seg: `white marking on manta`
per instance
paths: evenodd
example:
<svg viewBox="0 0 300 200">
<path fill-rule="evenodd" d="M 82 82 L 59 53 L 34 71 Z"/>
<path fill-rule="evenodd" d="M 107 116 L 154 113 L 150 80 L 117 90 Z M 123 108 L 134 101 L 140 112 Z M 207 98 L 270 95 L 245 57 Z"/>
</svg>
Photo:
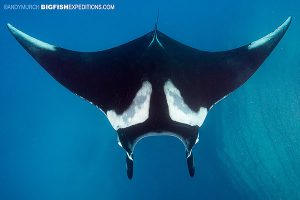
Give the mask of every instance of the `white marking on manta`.
<svg viewBox="0 0 300 200">
<path fill-rule="evenodd" d="M 226 95 L 214 103 L 209 109 L 211 109 L 218 103 L 227 97 L 227 96 L 230 94 Z"/>
<path fill-rule="evenodd" d="M 259 39 L 251 43 L 248 47 L 249 51 L 250 50 L 254 48 L 256 48 L 263 45 L 275 37 L 290 23 L 291 19 L 291 17 L 289 17 L 285 22 L 274 31 L 267 35 L 262 38 Z"/>
<path fill-rule="evenodd" d="M 166 96 L 169 112 L 169 114 L 172 120 L 178 122 L 190 125 L 191 126 L 197 126 L 201 127 L 206 117 L 208 110 L 204 107 L 200 107 L 198 112 L 196 112 L 192 111 L 189 107 L 184 101 L 183 97 L 181 96 L 180 92 L 173 84 L 169 79 L 165 84 L 164 87 L 164 91 Z"/>
<path fill-rule="evenodd" d="M 39 48 L 46 49 L 52 51 L 56 51 L 56 47 L 55 46 L 44 42 L 37 39 L 26 34 L 14 27 L 11 24 L 7 24 L 8 27 L 13 34 L 14 35 L 20 36 L 22 38 L 26 41 L 29 41 L 31 43 L 36 44 L 31 46 L 38 46 Z"/>
<path fill-rule="evenodd" d="M 157 36 L 156 30 L 151 41 L 149 45 L 148 44 L 148 49 L 154 42 L 155 40 L 159 45 L 160 47 L 164 48 L 162 44 L 159 40 Z"/>
<path fill-rule="evenodd" d="M 115 130 L 117 130 L 121 128 L 125 128 L 141 123 L 145 122 L 149 117 L 150 99 L 152 91 L 152 87 L 150 83 L 151 82 L 145 81 L 142 86 L 137 93 L 132 103 L 123 113 L 119 115 L 113 110 L 109 110 L 106 114 L 108 119 Z"/>
</svg>

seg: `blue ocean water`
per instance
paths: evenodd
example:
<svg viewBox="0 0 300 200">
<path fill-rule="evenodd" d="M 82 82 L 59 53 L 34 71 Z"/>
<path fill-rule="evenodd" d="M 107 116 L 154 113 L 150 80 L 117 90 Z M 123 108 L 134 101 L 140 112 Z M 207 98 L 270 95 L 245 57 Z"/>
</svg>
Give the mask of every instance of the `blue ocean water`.
<svg viewBox="0 0 300 200">
<path fill-rule="evenodd" d="M 107 11 L 58 11 L 8 10 L 0 9 L 0 46 L 1 50 L 0 73 L 0 199 L 6 200 L 99 199 L 273 199 L 300 199 L 300 39 L 300 1 L 292 0 L 239 1 L 231 0 L 222 2 L 208 1 L 129 1 L 81 0 L 80 3 L 107 3 L 115 5 L 115 9 Z M 160 13 L 159 22 L 159 29 L 173 38 L 195 48 L 211 51 L 217 51 L 235 48 L 257 39 L 272 31 L 289 16 L 293 17 L 292 25 L 278 46 L 253 77 L 244 85 L 213 108 L 208 115 L 204 124 L 199 131 L 200 139 L 194 150 L 196 173 L 195 178 L 190 178 L 187 171 L 184 148 L 180 141 L 172 137 L 150 137 L 143 140 L 136 146 L 134 180 L 128 181 L 125 171 L 125 153 L 117 144 L 116 134 L 106 118 L 98 109 L 74 95 L 51 78 L 24 50 L 9 33 L 6 27 L 8 22 L 29 34 L 46 42 L 70 49 L 82 51 L 92 51 L 106 49 L 127 42 L 152 30 L 155 22 L 158 8 Z M 65 0 L 47 0 L 42 3 L 71 3 Z M 36 4 L 33 0 L 21 1 L 15 3 Z M 8 0 L 1 0 L 1 5 L 12 3 Z"/>
</svg>

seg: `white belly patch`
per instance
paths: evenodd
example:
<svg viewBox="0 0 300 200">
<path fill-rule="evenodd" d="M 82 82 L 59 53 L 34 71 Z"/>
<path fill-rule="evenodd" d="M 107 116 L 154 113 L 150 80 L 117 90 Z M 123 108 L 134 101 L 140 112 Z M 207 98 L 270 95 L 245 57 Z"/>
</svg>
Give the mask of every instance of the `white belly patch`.
<svg viewBox="0 0 300 200">
<path fill-rule="evenodd" d="M 113 110 L 109 110 L 106 114 L 108 119 L 115 130 L 117 130 L 121 128 L 126 128 L 137 124 L 142 123 L 148 119 L 149 118 L 150 100 L 152 89 L 150 82 L 146 81 L 145 81 L 142 86 L 138 91 L 132 103 L 123 113 L 119 115 Z"/>
<path fill-rule="evenodd" d="M 195 112 L 189 108 L 189 107 L 184 101 L 183 97 L 182 97 L 180 92 L 169 79 L 165 84 L 164 86 L 164 90 L 166 97 L 169 111 L 169 115 L 172 120 L 178 122 L 186 124 L 192 126 L 202 126 L 203 123 L 206 117 L 208 110 L 208 109 L 204 107 L 200 107 L 198 112 Z"/>
</svg>

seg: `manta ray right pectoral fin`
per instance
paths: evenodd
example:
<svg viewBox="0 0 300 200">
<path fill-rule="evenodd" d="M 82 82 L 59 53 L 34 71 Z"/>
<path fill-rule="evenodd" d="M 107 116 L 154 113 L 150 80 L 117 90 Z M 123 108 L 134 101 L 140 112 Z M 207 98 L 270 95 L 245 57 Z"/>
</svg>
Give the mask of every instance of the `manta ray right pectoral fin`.
<svg viewBox="0 0 300 200">
<path fill-rule="evenodd" d="M 178 80 L 172 79 L 172 81 L 177 88 L 194 88 L 189 90 L 194 92 L 189 93 L 181 89 L 182 94 L 185 98 L 188 105 L 192 105 L 195 102 L 202 102 L 194 105 L 194 109 L 199 109 L 199 106 L 211 109 L 211 107 L 215 104 L 245 83 L 258 69 L 274 49 L 289 28 L 292 19 L 290 16 L 285 22 L 272 32 L 262 38 L 235 49 L 217 52 L 205 52 L 192 49 L 180 50 L 181 54 L 177 53 L 177 51 L 171 52 L 183 63 L 187 63 L 181 73 L 185 74 L 184 77 L 189 77 L 189 83 L 184 82 L 178 78 Z M 162 40 L 163 44 L 171 44 L 179 49 L 180 45 L 170 39 L 166 40 L 167 37 L 163 37 L 165 40 Z M 169 50 L 167 45 L 164 46 L 169 52 L 174 49 Z M 184 53 L 185 56 L 180 57 Z"/>
</svg>

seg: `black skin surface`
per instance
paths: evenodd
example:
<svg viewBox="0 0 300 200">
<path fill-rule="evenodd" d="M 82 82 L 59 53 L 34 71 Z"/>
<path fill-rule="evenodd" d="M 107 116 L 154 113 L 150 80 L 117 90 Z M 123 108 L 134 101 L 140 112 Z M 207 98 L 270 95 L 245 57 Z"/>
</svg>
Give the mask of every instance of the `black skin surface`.
<svg viewBox="0 0 300 200">
<path fill-rule="evenodd" d="M 122 45 L 106 50 L 95 52 L 78 52 L 55 47 L 55 51 L 43 48 L 29 40 L 13 28 L 8 26 L 9 30 L 17 40 L 25 49 L 53 78 L 74 93 L 91 102 L 106 113 L 110 110 L 114 110 L 118 114 L 123 113 L 131 104 L 137 92 L 145 81 L 151 82 L 152 90 L 150 104 L 149 117 L 145 122 L 117 130 L 120 142 L 122 146 L 131 157 L 134 146 L 138 140 L 148 133 L 154 133 L 158 134 L 173 133 L 185 144 L 187 155 L 190 154 L 198 136 L 198 126 L 191 126 L 171 120 L 164 90 L 165 83 L 170 80 L 180 92 L 185 102 L 193 111 L 197 112 L 201 106 L 209 110 L 216 102 L 239 87 L 251 77 L 279 42 L 287 30 L 291 21 L 274 36 L 263 45 L 250 49 L 246 45 L 236 49 L 220 52 L 207 52 L 198 50 L 176 41 L 156 29 L 139 38 Z M 126 157 L 128 178 L 132 179 L 133 174 L 133 161 Z M 189 172 L 192 177 L 195 171 L 193 155 L 187 158 Z M 149 46 L 155 34 L 160 42 L 156 40 Z"/>
</svg>

